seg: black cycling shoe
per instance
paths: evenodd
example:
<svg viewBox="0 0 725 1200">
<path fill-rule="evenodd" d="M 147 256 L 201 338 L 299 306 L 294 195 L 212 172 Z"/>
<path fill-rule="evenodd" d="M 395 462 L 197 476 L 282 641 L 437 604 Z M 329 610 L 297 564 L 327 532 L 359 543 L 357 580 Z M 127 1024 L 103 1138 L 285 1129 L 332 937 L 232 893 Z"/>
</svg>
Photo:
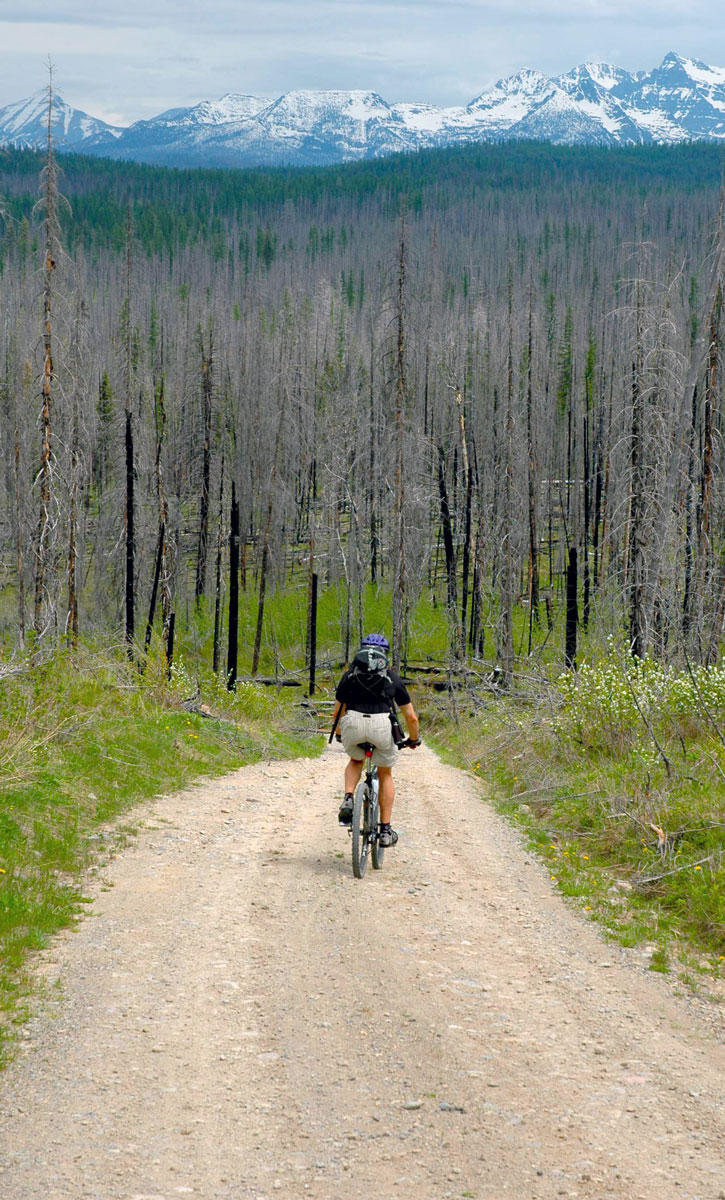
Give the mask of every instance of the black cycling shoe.
<svg viewBox="0 0 725 1200">
<path fill-rule="evenodd" d="M 388 825 L 381 825 L 379 829 L 378 838 L 378 845 L 382 848 L 389 848 L 395 846 L 398 841 L 398 833 Z"/>
<path fill-rule="evenodd" d="M 353 793 L 346 793 L 342 804 L 338 813 L 338 819 L 340 824 L 344 826 L 350 826 L 352 823 L 353 801 Z"/>
</svg>

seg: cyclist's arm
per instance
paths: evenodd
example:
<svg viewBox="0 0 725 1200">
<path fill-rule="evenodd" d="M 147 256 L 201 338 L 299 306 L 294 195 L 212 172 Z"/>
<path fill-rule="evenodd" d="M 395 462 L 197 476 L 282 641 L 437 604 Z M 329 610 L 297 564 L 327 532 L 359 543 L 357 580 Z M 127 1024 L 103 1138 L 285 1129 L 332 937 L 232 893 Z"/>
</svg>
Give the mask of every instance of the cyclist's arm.
<svg viewBox="0 0 725 1200">
<path fill-rule="evenodd" d="M 333 725 L 343 716 L 346 710 L 346 705 L 337 699 L 332 715 Z"/>
<path fill-rule="evenodd" d="M 419 720 L 412 703 L 400 705 L 400 708 L 405 718 L 409 738 L 413 740 L 417 739 L 419 735 Z"/>
</svg>

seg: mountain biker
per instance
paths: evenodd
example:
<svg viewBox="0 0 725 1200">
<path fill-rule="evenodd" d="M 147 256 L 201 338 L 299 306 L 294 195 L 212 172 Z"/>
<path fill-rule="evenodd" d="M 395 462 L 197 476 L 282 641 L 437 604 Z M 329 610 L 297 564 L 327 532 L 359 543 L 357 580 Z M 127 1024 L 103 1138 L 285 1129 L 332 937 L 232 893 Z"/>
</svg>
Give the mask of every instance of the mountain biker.
<svg viewBox="0 0 725 1200">
<path fill-rule="evenodd" d="M 398 752 L 393 736 L 390 714 L 397 703 L 405 717 L 409 737 L 405 745 L 413 747 L 419 745 L 419 722 L 408 691 L 397 673 L 387 668 L 386 656 L 390 647 L 383 634 L 370 634 L 362 639 L 361 648 L 377 648 L 381 653 L 380 659 L 384 669 L 367 672 L 353 667 L 344 673 L 337 687 L 333 723 L 341 717 L 337 741 L 341 740 L 349 756 L 344 779 L 345 795 L 337 817 L 341 825 L 352 824 L 353 794 L 361 775 L 364 759 L 361 743 L 368 742 L 374 746 L 372 762 L 378 767 L 380 820 L 379 843 L 381 847 L 394 846 L 398 840 L 398 833 L 390 827 L 395 793 L 392 771 Z"/>
</svg>

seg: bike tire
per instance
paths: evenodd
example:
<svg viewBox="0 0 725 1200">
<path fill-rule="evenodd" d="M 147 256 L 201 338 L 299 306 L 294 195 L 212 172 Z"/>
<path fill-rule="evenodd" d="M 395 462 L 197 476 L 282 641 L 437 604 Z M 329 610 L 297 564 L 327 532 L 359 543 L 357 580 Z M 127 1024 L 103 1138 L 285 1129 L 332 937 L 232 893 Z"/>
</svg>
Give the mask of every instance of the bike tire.
<svg viewBox="0 0 725 1200">
<path fill-rule="evenodd" d="M 364 876 L 367 864 L 369 845 L 365 827 L 365 781 L 361 780 L 357 785 L 354 795 L 352 818 L 352 865 L 355 878 L 360 878 Z"/>
<path fill-rule="evenodd" d="M 372 851 L 371 855 L 373 868 L 376 870 L 382 869 L 384 856 L 384 848 L 380 846 L 378 840 L 379 818 L 379 807 L 377 794 L 374 794 L 371 806 L 372 838 Z"/>
</svg>

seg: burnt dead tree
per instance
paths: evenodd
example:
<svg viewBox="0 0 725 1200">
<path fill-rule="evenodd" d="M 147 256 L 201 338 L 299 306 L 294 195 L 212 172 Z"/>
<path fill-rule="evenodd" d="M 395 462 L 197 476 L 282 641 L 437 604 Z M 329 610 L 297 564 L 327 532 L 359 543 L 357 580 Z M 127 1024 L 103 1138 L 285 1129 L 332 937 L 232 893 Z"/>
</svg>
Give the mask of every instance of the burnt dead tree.
<svg viewBox="0 0 725 1200">
<path fill-rule="evenodd" d="M 71 644 L 76 645 L 79 634 L 78 589 L 78 537 L 79 507 L 81 488 L 81 456 L 80 431 L 83 379 L 83 335 L 86 318 L 86 307 L 83 300 L 79 300 L 76 313 L 73 342 L 73 374 L 71 396 L 72 415 L 69 452 L 68 509 L 67 600 L 66 633 Z"/>
<path fill-rule="evenodd" d="M 395 558 L 393 580 L 393 645 L 392 660 L 394 669 L 399 670 L 407 655 L 409 604 L 407 592 L 406 552 L 404 430 L 406 402 L 406 346 L 405 311 L 407 260 L 408 256 L 405 208 L 401 216 L 396 293 L 395 327 L 396 331 L 395 354 L 395 461 L 394 516 Z"/>
<path fill-rule="evenodd" d="M 533 296 L 531 287 L 529 293 L 528 338 L 526 354 L 526 416 L 527 438 L 527 483 L 529 550 L 529 611 L 528 654 L 532 652 L 533 626 L 539 624 L 539 577 L 537 515 L 537 492 L 538 482 L 534 430 L 533 373 Z"/>
<path fill-rule="evenodd" d="M 566 613 L 565 636 L 565 662 L 567 669 L 576 670 L 578 614 L 578 553 L 576 547 L 570 547 L 569 551 L 566 578 Z"/>
<path fill-rule="evenodd" d="M 268 498 L 259 575 L 258 605 L 251 673 L 254 678 L 258 672 L 261 649 L 264 615 L 270 560 L 270 550 L 276 490 L 278 485 L 280 459 L 285 413 L 284 399 L 281 399 L 271 472 L 268 488 Z"/>
<path fill-rule="evenodd" d="M 229 553 L 229 600 L 228 623 L 227 668 L 227 686 L 229 690 L 235 690 L 238 670 L 238 632 L 239 610 L 239 557 L 240 535 L 240 510 L 237 498 L 235 483 L 232 479 L 231 495 Z"/>
<path fill-rule="evenodd" d="M 195 582 L 195 602 L 198 608 L 205 593 L 208 549 L 210 501 L 211 452 L 213 401 L 214 337 L 213 323 L 210 319 L 206 340 L 202 327 L 198 332 L 198 340 L 200 360 L 203 432 L 202 472 L 199 517 L 199 528 Z"/>
<path fill-rule="evenodd" d="M 39 497 L 39 511 L 35 542 L 34 629 L 37 636 L 43 635 L 53 618 L 49 592 L 49 577 L 53 570 L 54 483 L 53 430 L 54 391 L 56 380 L 54 369 L 52 317 L 54 300 L 54 276 L 59 255 L 58 195 L 58 177 L 53 138 L 53 106 L 54 102 L 53 69 L 49 64 L 49 81 L 47 87 L 47 140 L 45 165 L 42 172 L 44 253 L 42 299 L 42 325 L 43 369 L 41 389 L 41 447 L 40 464 L 37 478 Z"/>
<path fill-rule="evenodd" d="M 132 313 L 132 260 L 133 226 L 130 204 L 127 211 L 125 238 L 125 293 L 121 309 L 120 328 L 120 341 L 124 418 L 124 474 L 125 478 L 124 501 L 125 564 L 124 591 L 124 635 L 128 657 L 132 659 L 135 634 L 135 566 L 136 544 L 135 519 L 135 475 L 133 411 L 134 355 Z"/>
<path fill-rule="evenodd" d="M 221 658 L 221 630 L 223 591 L 222 568 L 224 537 L 224 497 L 225 469 L 224 454 L 222 453 L 220 473 L 219 496 L 215 574 L 214 626 L 213 637 L 213 670 L 215 674 L 219 673 Z"/>
</svg>

